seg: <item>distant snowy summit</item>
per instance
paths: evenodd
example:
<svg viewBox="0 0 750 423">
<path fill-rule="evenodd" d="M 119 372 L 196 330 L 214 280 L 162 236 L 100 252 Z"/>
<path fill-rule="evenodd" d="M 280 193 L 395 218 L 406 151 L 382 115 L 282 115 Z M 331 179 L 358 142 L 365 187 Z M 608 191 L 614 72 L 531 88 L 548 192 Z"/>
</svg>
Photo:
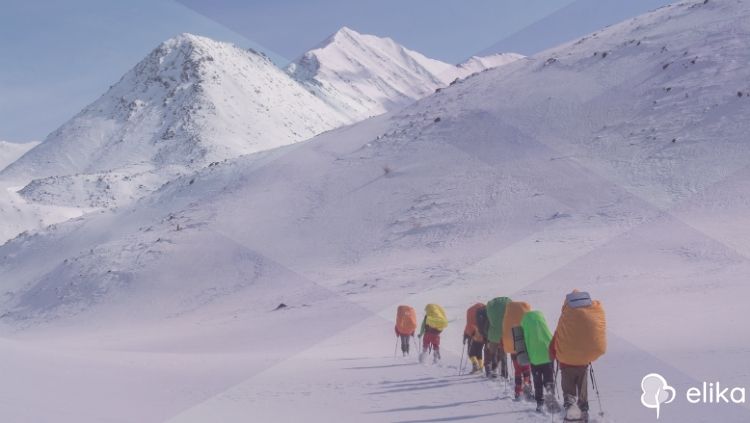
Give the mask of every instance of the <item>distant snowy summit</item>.
<svg viewBox="0 0 750 423">
<path fill-rule="evenodd" d="M 171 165 L 199 168 L 213 162 L 300 141 L 343 123 L 343 118 L 291 79 L 265 56 L 230 44 L 188 34 L 183 34 L 164 42 L 126 74 L 101 97 L 47 137 L 44 142 L 5 170 L 0 177 L 21 179 L 108 171 L 131 166 L 158 168 Z"/>
<path fill-rule="evenodd" d="M 361 34 L 349 27 L 343 27 L 315 48 L 305 53 L 286 68 L 289 74 L 337 111 L 348 117 L 350 121 L 356 121 L 404 106 L 431 93 L 458 78 L 462 78 L 481 70 L 506 64 L 523 57 L 517 54 L 497 55 L 471 58 L 468 62 L 457 66 L 426 57 L 397 43 L 393 39 Z"/>
</svg>

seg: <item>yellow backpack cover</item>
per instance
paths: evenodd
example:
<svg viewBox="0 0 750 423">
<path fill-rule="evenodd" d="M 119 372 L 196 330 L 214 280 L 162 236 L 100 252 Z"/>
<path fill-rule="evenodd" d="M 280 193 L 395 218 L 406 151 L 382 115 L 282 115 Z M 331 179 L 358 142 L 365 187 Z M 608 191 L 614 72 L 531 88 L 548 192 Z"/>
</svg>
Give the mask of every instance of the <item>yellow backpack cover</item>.
<svg viewBox="0 0 750 423">
<path fill-rule="evenodd" d="M 426 324 L 431 327 L 438 330 L 444 330 L 448 325 L 448 321 L 444 309 L 440 306 L 436 304 L 429 304 L 425 307 L 426 317 Z"/>
</svg>

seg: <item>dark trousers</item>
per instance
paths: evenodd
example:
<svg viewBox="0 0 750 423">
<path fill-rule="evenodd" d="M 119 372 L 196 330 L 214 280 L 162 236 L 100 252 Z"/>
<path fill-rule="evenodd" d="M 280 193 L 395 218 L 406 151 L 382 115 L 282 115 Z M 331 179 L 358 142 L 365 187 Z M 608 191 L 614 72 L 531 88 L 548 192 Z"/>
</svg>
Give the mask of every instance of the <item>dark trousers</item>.
<svg viewBox="0 0 750 423">
<path fill-rule="evenodd" d="M 500 374 L 500 378 L 508 378 L 508 372 L 507 355 L 500 343 L 488 342 L 485 346 L 485 368 L 492 370 L 496 370 L 499 364 L 501 369 Z"/>
<path fill-rule="evenodd" d="M 468 353 L 469 357 L 474 357 L 478 359 L 478 360 L 482 360 L 483 356 L 483 352 L 484 342 L 478 342 L 474 340 L 470 340 L 468 344 L 469 344 L 468 349 Z"/>
<path fill-rule="evenodd" d="M 588 411 L 589 407 L 588 402 L 588 391 L 587 386 L 588 366 L 569 366 L 561 367 L 561 384 L 564 397 L 564 404 L 565 408 L 569 408 L 577 399 L 578 406 L 581 411 Z"/>
<path fill-rule="evenodd" d="M 400 335 L 401 343 L 401 349 L 403 353 L 407 354 L 409 353 L 410 341 L 410 337 L 407 335 Z"/>
<path fill-rule="evenodd" d="M 540 365 L 531 365 L 532 374 L 535 394 L 535 399 L 538 404 L 544 403 L 544 392 L 545 388 L 551 391 L 554 386 L 554 372 L 553 365 L 552 362 Z"/>
</svg>

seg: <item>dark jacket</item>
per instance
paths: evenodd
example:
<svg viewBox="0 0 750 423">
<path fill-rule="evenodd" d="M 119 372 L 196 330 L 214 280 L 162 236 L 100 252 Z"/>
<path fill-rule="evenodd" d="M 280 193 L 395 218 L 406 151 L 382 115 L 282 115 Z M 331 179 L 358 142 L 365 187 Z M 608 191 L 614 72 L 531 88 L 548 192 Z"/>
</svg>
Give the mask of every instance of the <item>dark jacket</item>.
<svg viewBox="0 0 750 423">
<path fill-rule="evenodd" d="M 476 321 L 477 327 L 480 333 L 485 340 L 488 339 L 488 333 L 490 324 L 489 319 L 487 315 L 486 307 L 477 310 L 476 315 Z"/>
</svg>

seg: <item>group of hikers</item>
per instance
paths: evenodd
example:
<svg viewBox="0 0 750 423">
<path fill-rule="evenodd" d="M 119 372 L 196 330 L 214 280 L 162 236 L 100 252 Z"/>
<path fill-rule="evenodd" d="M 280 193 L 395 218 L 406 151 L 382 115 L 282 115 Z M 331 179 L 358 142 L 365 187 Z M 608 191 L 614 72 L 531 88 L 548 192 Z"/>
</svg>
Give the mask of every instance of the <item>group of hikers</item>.
<svg viewBox="0 0 750 423">
<path fill-rule="evenodd" d="M 592 299 L 588 293 L 575 290 L 567 295 L 554 334 L 550 330 L 542 311 L 533 311 L 528 303 L 498 296 L 485 304 L 478 302 L 467 309 L 463 340 L 473 373 L 483 372 L 487 378 L 509 381 L 508 353 L 514 370 L 514 398 L 519 401 L 525 398 L 537 403 L 536 412 L 565 413 L 564 421 L 588 422 L 588 377 L 595 381 L 591 363 L 606 352 L 606 321 L 602 303 Z M 420 362 L 424 362 L 431 353 L 435 362 L 440 361 L 440 334 L 449 325 L 444 309 L 435 303 L 425 306 L 425 313 L 418 336 L 421 340 Z M 415 308 L 403 305 L 398 307 L 395 329 L 396 335 L 400 338 L 402 355 L 410 354 L 410 341 L 416 333 L 417 319 Z M 564 407 L 559 406 L 556 395 L 556 380 L 560 371 Z"/>
</svg>

